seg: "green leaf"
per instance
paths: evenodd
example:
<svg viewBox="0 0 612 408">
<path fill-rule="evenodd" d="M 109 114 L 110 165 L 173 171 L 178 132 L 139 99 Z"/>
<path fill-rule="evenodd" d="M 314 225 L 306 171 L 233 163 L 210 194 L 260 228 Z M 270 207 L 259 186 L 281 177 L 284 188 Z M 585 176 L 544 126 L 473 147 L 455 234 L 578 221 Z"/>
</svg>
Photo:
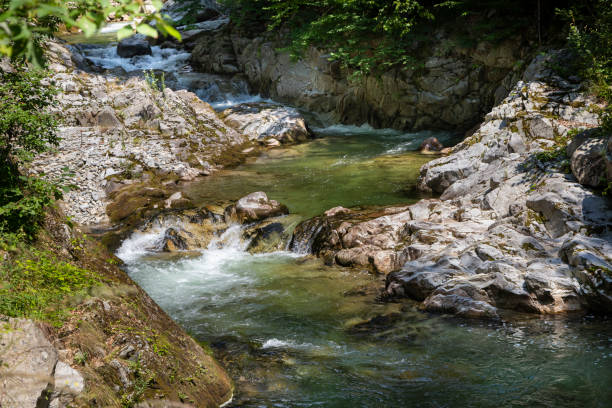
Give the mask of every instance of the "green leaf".
<svg viewBox="0 0 612 408">
<path fill-rule="evenodd" d="M 163 6 L 163 4 L 161 0 L 152 0 L 151 2 L 153 6 L 154 6 L 157 11 L 160 11 Z"/>
<path fill-rule="evenodd" d="M 157 21 L 161 29 L 163 29 L 166 33 L 170 35 L 179 41 L 183 40 L 182 39 L 181 35 L 178 30 L 177 30 L 171 25 L 162 19 L 160 19 Z"/>
<path fill-rule="evenodd" d="M 77 26 L 82 30 L 86 37 L 89 37 L 93 35 L 97 31 L 97 27 L 95 23 L 90 20 L 89 18 L 82 16 L 77 21 Z"/>
<path fill-rule="evenodd" d="M 130 26 L 126 26 L 117 31 L 117 40 L 120 41 L 133 35 L 133 28 Z"/>
<path fill-rule="evenodd" d="M 137 32 L 146 36 L 154 38 L 158 38 L 158 32 L 154 28 L 149 25 L 145 23 L 140 23 L 136 28 Z"/>
</svg>

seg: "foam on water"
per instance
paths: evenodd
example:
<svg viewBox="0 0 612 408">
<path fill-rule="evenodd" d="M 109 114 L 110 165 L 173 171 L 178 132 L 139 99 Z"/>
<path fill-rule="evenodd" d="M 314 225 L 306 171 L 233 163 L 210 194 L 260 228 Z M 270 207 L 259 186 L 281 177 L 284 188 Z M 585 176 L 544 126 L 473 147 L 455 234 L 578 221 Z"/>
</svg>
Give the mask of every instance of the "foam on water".
<svg viewBox="0 0 612 408">
<path fill-rule="evenodd" d="M 158 46 L 151 47 L 152 55 L 142 55 L 129 58 L 122 58 L 117 54 L 116 45 L 101 47 L 92 47 L 84 49 L 84 54 L 88 58 L 95 64 L 106 69 L 112 69 L 118 67 L 125 69 L 128 72 L 148 70 L 162 70 L 168 72 L 177 72 L 185 66 L 190 56 L 189 52 L 182 51 L 171 48 L 162 48 Z"/>
<path fill-rule="evenodd" d="M 245 103 L 256 103 L 258 102 L 275 103 L 274 101 L 268 98 L 262 98 L 260 94 L 255 95 L 251 95 L 247 93 L 240 94 L 224 94 L 224 100 L 209 103 L 216 110 L 221 110 L 225 109 Z M 201 99 L 206 100 L 206 96 L 201 93 L 196 91 L 196 93 Z"/>
<path fill-rule="evenodd" d="M 368 124 L 358 126 L 354 125 L 347 125 L 338 124 L 325 127 L 313 127 L 313 132 L 318 135 L 327 136 L 333 135 L 338 136 L 356 137 L 361 136 L 374 136 L 387 146 L 379 155 L 396 155 L 411 151 L 418 150 L 422 142 L 429 137 L 436 137 L 440 142 L 446 146 L 454 144 L 456 138 L 455 134 L 449 132 L 431 131 L 405 132 L 393 129 L 385 128 L 378 129 L 374 128 Z M 352 162 L 343 158 L 333 165 L 341 165 Z"/>
<path fill-rule="evenodd" d="M 317 347 L 310 343 L 298 343 L 294 341 L 288 340 L 280 340 L 276 338 L 272 338 L 265 341 L 262 345 L 262 349 L 275 348 L 282 348 L 305 349 L 309 349 Z"/>
<path fill-rule="evenodd" d="M 156 228 L 152 231 L 146 232 L 146 233 L 138 231 L 134 232 L 128 239 L 124 240 L 116 252 L 117 257 L 128 264 L 137 260 L 142 257 L 151 253 L 150 248 L 155 247 L 157 243 L 163 239 L 165 229 L 161 228 Z"/>
<path fill-rule="evenodd" d="M 110 23 L 106 25 L 100 30 L 100 34 L 112 33 L 118 31 L 122 28 L 126 26 L 131 24 L 131 22 L 113 22 L 115 23 Z"/>
</svg>

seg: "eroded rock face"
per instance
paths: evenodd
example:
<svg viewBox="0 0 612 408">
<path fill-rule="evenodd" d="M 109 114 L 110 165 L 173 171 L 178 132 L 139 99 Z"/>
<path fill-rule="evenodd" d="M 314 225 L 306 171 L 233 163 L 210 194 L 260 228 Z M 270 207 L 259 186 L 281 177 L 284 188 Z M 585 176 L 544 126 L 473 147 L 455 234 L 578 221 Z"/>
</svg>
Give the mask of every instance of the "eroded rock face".
<svg viewBox="0 0 612 408">
<path fill-rule="evenodd" d="M 500 309 L 533 313 L 561 313 L 586 309 L 611 313 L 612 212 L 609 199 L 596 194 L 568 173 L 569 158 L 550 159 L 536 153 L 566 148 L 560 142 L 571 128 L 588 128 L 597 126 L 598 118 L 588 110 L 596 102 L 579 93 L 580 85 L 561 78 L 547 68 L 549 58 L 564 58 L 561 52 L 547 57 L 538 56 L 528 68 L 523 79 L 503 102 L 494 108 L 473 135 L 454 148 L 451 155 L 431 161 L 422 168 L 419 183 L 420 189 L 441 193 L 440 199 L 428 199 L 409 206 L 375 210 L 329 211 L 326 215 L 306 221 L 297 227 L 292 242 L 293 250 L 317 254 L 329 262 L 347 266 L 365 267 L 387 274 L 385 296 L 405 296 L 421 301 L 423 309 L 434 312 L 451 313 L 467 317 L 497 317 Z M 607 139 L 593 139 L 589 130 L 568 147 L 568 155 L 578 158 L 606 147 Z M 605 174 L 604 156 L 600 152 L 601 161 L 582 159 L 580 163 L 585 174 Z"/>
<path fill-rule="evenodd" d="M 251 140 L 257 141 L 261 143 L 267 143 L 272 139 L 284 144 L 306 141 L 311 136 L 303 117 L 296 109 L 279 105 L 264 103 L 251 103 L 247 104 L 242 104 L 225 110 L 222 114 L 225 123 L 242 133 Z"/>
<path fill-rule="evenodd" d="M 385 72 L 379 77 L 369 76 L 357 85 L 348 79 L 352 73 L 346 70 L 326 52 L 310 47 L 299 61 L 294 61 L 287 52 L 278 51 L 282 46 L 274 41 L 263 37 L 249 38 L 228 22 L 224 24 L 217 24 L 190 37 L 188 46 L 192 51 L 191 64 L 201 71 L 222 74 L 245 73 L 254 92 L 322 114 L 335 122 L 359 124 L 368 123 L 373 126 L 406 129 L 444 128 L 449 129 L 470 128 L 486 110 L 505 96 L 520 76 L 516 62 L 525 57 L 521 47 L 511 41 L 492 47 L 483 43 L 471 51 L 457 49 L 449 54 L 443 39 L 431 48 L 424 70 L 402 70 Z M 220 22 L 219 17 L 198 24 Z"/>
</svg>

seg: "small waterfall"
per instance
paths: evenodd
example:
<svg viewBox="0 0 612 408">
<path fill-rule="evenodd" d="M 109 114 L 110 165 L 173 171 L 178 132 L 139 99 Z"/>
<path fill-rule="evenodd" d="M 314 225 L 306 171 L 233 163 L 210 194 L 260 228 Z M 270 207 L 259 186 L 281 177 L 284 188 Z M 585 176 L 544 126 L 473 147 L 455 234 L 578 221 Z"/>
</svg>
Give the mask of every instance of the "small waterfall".
<svg viewBox="0 0 612 408">
<path fill-rule="evenodd" d="M 162 71 L 166 72 L 165 84 L 170 88 L 175 90 L 184 89 L 194 92 L 199 98 L 208 103 L 217 111 L 243 103 L 260 102 L 273 102 L 258 95 L 250 95 L 248 82 L 243 76 L 239 75 L 232 77 L 206 73 L 193 72 L 192 68 L 189 64 L 190 53 L 186 51 L 172 48 L 162 48 L 158 46 L 151 47 L 152 55 L 142 55 L 129 58 L 122 58 L 117 53 L 115 43 L 104 46 L 96 46 L 86 45 L 81 47 L 85 56 L 96 65 L 106 69 L 122 68 L 127 73 L 141 72 L 151 70 Z"/>
<path fill-rule="evenodd" d="M 151 248 L 158 247 L 163 240 L 167 228 L 156 227 L 146 232 L 136 231 L 128 238 L 124 240 L 116 252 L 116 256 L 125 262 L 128 263 L 135 261 L 141 257 L 151 253 Z"/>
<path fill-rule="evenodd" d="M 213 250 L 228 249 L 241 252 L 245 252 L 251 240 L 244 237 L 244 226 L 237 224 L 233 224 L 218 237 L 212 240 L 206 250 Z"/>
<path fill-rule="evenodd" d="M 143 55 L 130 58 L 123 58 L 118 55 L 115 44 L 104 46 L 85 46 L 83 50 L 84 55 L 96 65 L 106 69 L 111 69 L 121 67 L 127 72 L 150 70 L 162 70 L 168 73 L 175 73 L 182 69 L 187 63 L 191 53 L 171 48 L 162 48 L 158 46 L 151 47 L 152 55 Z"/>
<path fill-rule="evenodd" d="M 295 229 L 289 247 L 290 250 L 295 253 L 305 255 L 313 253 L 313 247 L 316 240 L 327 225 L 325 221 L 319 218 L 313 218 L 300 223 Z"/>
</svg>

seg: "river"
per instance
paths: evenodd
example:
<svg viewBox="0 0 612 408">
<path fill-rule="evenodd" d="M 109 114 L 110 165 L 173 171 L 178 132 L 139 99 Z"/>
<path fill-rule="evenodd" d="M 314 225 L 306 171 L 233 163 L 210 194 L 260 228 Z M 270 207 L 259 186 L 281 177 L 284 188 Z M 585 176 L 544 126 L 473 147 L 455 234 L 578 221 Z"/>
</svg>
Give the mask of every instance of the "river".
<svg viewBox="0 0 612 408">
<path fill-rule="evenodd" d="M 169 259 L 147 252 L 148 242 L 156 237 L 136 233 L 123 244 L 116 254 L 126 262 L 126 271 L 188 332 L 207 345 L 232 375 L 237 387 L 231 407 L 404 407 L 507 406 L 606 407 L 612 400 L 612 323 L 607 319 L 588 315 L 555 317 L 509 314 L 500 322 L 471 320 L 421 313 L 414 302 L 383 303 L 376 300 L 385 278 L 360 270 L 327 266 L 312 257 L 284 251 L 267 254 L 250 254 L 240 236 L 240 226 L 233 226 L 196 255 Z M 223 171 L 187 186 L 188 195 L 203 205 L 239 198 L 253 191 L 265 191 L 270 197 L 286 204 L 296 222 L 336 206 L 362 206 L 408 204 L 421 198 L 414 188 L 420 166 L 430 158 L 415 152 L 421 139 L 434 135 L 450 144 L 453 135 L 430 131 L 411 133 L 318 123 L 313 117 L 315 139 L 307 143 L 270 150 L 236 168 Z M 245 84 L 194 73 L 186 65 L 188 54 L 154 47 L 154 55 L 127 60 L 117 57 L 111 46 L 87 48 L 86 52 L 94 62 L 110 69 L 120 66 L 129 71 L 165 70 L 171 86 L 191 89 L 218 109 L 245 101 L 262 100 L 258 95 L 249 95 Z"/>
</svg>

